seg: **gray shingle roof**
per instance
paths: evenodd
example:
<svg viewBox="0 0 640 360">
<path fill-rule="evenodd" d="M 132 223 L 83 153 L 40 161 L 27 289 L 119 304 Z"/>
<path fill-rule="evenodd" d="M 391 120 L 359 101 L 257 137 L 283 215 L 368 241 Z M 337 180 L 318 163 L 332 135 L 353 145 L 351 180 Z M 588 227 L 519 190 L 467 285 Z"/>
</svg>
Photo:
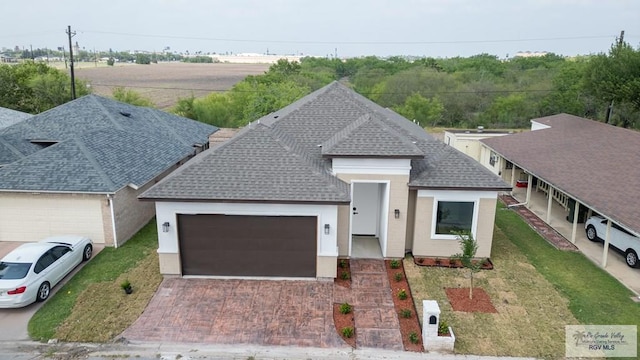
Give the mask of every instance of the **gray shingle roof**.
<svg viewBox="0 0 640 360">
<path fill-rule="evenodd" d="M 112 193 L 127 185 L 141 186 L 194 152 L 194 144 L 206 144 L 209 135 L 215 131 L 215 127 L 148 108 L 137 107 L 94 95 L 89 95 L 60 106 L 0 130 L 0 191 L 32 191 Z"/>
<path fill-rule="evenodd" d="M 26 113 L 6 108 L 0 107 L 0 129 L 7 127 L 19 122 L 32 116 L 31 114 Z"/>
<path fill-rule="evenodd" d="M 280 110 L 261 118 L 239 133 L 230 141 L 208 151 L 206 155 L 187 164 L 181 169 L 143 194 L 140 198 L 165 200 L 174 199 L 195 200 L 301 202 L 350 202 L 348 186 L 331 174 L 331 157 L 388 157 L 412 159 L 417 169 L 411 172 L 411 186 L 416 188 L 511 189 L 508 185 L 472 159 L 432 138 L 422 128 L 390 110 L 383 108 L 335 81 Z"/>
<path fill-rule="evenodd" d="M 640 165 L 640 132 L 622 128 L 567 114 L 560 114 L 532 120 L 551 126 L 551 128 L 514 134 L 481 140 L 487 145 L 508 160 L 566 193 L 600 213 L 627 227 L 640 233 Z"/>
<path fill-rule="evenodd" d="M 309 202 L 349 202 L 349 190 L 346 184 L 336 179 L 295 149 L 287 140 L 277 136 L 272 129 L 260 124 L 255 124 L 251 130 L 243 132 L 217 148 L 208 150 L 186 165 L 146 192 L 140 197 L 157 199 L 176 198 L 188 200 Z"/>
</svg>

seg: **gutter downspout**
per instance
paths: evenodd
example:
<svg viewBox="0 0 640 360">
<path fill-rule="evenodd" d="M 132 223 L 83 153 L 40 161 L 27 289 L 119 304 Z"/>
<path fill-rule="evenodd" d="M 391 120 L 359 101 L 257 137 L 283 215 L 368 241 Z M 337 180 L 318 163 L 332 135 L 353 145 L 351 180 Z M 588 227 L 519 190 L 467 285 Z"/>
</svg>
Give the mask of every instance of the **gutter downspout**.
<svg viewBox="0 0 640 360">
<path fill-rule="evenodd" d="M 118 248 L 117 236 L 116 233 L 115 216 L 113 198 L 112 194 L 108 194 L 107 196 L 109 203 L 110 211 L 111 215 L 112 229 L 113 234 L 114 248 Z"/>
<path fill-rule="evenodd" d="M 532 175 L 530 174 L 528 174 L 528 182 L 526 198 L 525 202 L 520 203 L 516 204 L 507 205 L 507 209 L 508 208 L 525 205 L 528 209 L 530 207 L 529 203 L 531 195 L 532 179 Z"/>
</svg>

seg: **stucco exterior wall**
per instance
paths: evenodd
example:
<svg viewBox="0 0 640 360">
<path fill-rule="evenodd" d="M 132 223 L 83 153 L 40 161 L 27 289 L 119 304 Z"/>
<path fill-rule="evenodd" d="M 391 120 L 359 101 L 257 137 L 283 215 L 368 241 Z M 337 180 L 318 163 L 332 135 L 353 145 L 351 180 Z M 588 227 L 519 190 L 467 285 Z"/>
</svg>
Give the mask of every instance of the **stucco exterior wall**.
<svg viewBox="0 0 640 360">
<path fill-rule="evenodd" d="M 335 277 L 337 266 L 338 248 L 337 244 L 338 218 L 338 206 L 323 204 L 281 204 L 249 203 L 215 203 L 193 202 L 155 202 L 157 221 L 159 246 L 158 250 L 161 273 L 167 275 L 181 275 L 180 252 L 177 223 L 178 214 L 218 214 L 268 216 L 313 216 L 317 218 L 317 247 L 316 278 Z M 162 225 L 165 221 L 170 224 L 167 232 L 162 232 Z M 324 224 L 329 225 L 330 230 L 328 234 L 324 234 Z"/>
<path fill-rule="evenodd" d="M 337 274 L 337 256 L 318 256 L 316 262 L 317 267 L 316 274 L 316 278 L 332 278 L 330 279 L 336 278 Z"/>
<path fill-rule="evenodd" d="M 416 215 L 415 217 L 416 212 L 417 190 L 409 190 L 408 200 L 407 217 L 406 235 L 405 246 L 405 252 L 412 251 L 414 239 L 414 231 L 415 223 Z"/>
<path fill-rule="evenodd" d="M 349 234 L 349 227 L 351 211 L 351 207 L 348 205 L 339 205 L 338 208 L 338 219 L 337 230 L 338 228 L 337 236 L 338 252 L 340 257 L 349 257 L 349 245 L 350 241 Z"/>
<path fill-rule="evenodd" d="M 413 252 L 414 256 L 448 257 L 460 252 L 460 246 L 458 241 L 455 237 L 445 238 L 433 234 L 435 204 L 438 195 L 434 196 L 418 196 L 416 200 L 416 215 L 414 229 L 414 237 Z M 475 238 L 478 243 L 477 257 L 490 257 L 491 253 L 497 196 L 497 192 L 469 192 L 468 201 L 476 201 L 477 204 L 474 210 L 475 220 L 474 222 L 475 226 L 474 232 Z M 458 195 L 463 197 L 465 192 L 460 191 Z M 431 194 L 439 192 L 432 191 Z"/>
<path fill-rule="evenodd" d="M 337 174 L 338 178 L 350 184 L 354 181 L 362 180 L 369 181 L 389 181 L 389 203 L 387 215 L 388 219 L 387 236 L 387 244 L 386 248 L 383 252 L 387 258 L 393 258 L 404 257 L 405 252 L 408 199 L 409 190 L 407 185 L 409 180 L 409 175 L 360 174 L 349 174 L 344 173 Z M 400 210 L 400 217 L 396 219 L 394 213 L 395 208 Z M 350 220 L 350 214 L 347 213 L 348 219 L 339 218 L 339 221 L 347 221 L 347 227 Z M 344 249 L 340 249 L 340 254 L 343 254 Z M 349 240 L 347 234 L 347 242 Z"/>
</svg>

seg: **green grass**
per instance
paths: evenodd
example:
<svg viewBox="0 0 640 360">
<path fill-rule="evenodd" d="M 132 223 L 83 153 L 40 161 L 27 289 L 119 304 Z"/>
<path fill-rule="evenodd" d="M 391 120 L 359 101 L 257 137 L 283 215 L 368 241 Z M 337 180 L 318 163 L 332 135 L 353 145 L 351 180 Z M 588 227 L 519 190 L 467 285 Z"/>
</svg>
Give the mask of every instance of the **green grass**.
<svg viewBox="0 0 640 360">
<path fill-rule="evenodd" d="M 115 292 L 110 288 L 115 288 L 119 296 L 122 291 L 119 286 L 118 278 L 127 273 L 136 270 L 136 266 L 147 258 L 153 256 L 157 257 L 156 251 L 157 247 L 157 234 L 155 220 L 153 220 L 120 248 L 106 247 L 92 259 L 51 298 L 47 300 L 43 307 L 33 316 L 28 325 L 28 332 L 33 340 L 47 340 L 55 337 L 57 329 L 72 315 L 78 299 L 87 289 L 91 289 L 97 286 L 103 288 L 102 293 L 97 292 L 96 297 L 105 296 L 105 292 Z M 91 324 L 95 330 L 100 329 L 100 323 Z M 132 280 L 134 290 L 137 284 Z M 161 278 L 160 274 L 156 270 L 157 276 Z M 159 279 L 152 279 L 158 283 Z M 135 318 L 129 320 L 133 322 Z M 118 311 L 117 307 L 114 311 Z"/>
<path fill-rule="evenodd" d="M 612 276 L 600 268 L 579 252 L 570 252 L 557 250 L 543 239 L 513 211 L 506 210 L 504 206 L 498 206 L 495 223 L 519 249 L 524 253 L 535 268 L 565 296 L 569 299 L 569 307 L 576 318 L 584 324 L 613 324 L 636 325 L 640 324 L 640 304 L 631 300 L 633 293 Z"/>
<path fill-rule="evenodd" d="M 496 224 L 507 236 L 526 256 L 532 265 L 565 297 L 569 300 L 569 309 L 582 324 L 605 325 L 640 325 L 640 303 L 636 303 L 631 300 L 633 293 L 612 276 L 600 268 L 579 252 L 566 252 L 555 249 L 542 238 L 514 212 L 506 209 L 501 203 L 497 210 L 496 219 Z M 640 345 L 637 353 L 640 354 Z"/>
</svg>

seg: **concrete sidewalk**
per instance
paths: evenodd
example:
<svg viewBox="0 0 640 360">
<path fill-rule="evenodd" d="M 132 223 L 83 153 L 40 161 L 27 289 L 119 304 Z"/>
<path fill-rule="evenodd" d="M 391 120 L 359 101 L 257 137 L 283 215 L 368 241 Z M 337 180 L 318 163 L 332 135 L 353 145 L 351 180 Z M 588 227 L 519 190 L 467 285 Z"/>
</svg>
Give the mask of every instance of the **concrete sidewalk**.
<svg viewBox="0 0 640 360">
<path fill-rule="evenodd" d="M 236 359 L 248 360 L 281 359 L 360 360 L 411 360 L 415 359 L 430 360 L 440 359 L 451 360 L 534 359 L 530 358 L 503 357 L 424 353 L 365 348 L 353 350 L 288 346 L 221 345 L 195 344 L 156 343 L 146 342 L 102 344 L 80 344 L 76 343 L 44 344 L 33 342 L 0 342 L 0 360 L 9 359 L 17 360 L 28 359 L 103 359 L 107 358 L 130 359 Z"/>
</svg>

